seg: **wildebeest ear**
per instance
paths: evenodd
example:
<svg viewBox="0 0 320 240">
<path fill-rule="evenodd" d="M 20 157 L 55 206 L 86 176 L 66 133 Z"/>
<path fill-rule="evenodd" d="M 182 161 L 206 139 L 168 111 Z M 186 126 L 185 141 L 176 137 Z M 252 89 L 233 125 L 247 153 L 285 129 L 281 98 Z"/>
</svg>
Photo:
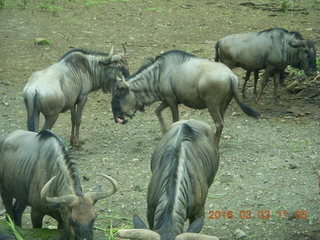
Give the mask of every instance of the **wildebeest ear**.
<svg viewBox="0 0 320 240">
<path fill-rule="evenodd" d="M 119 55 L 113 55 L 111 58 L 111 62 L 119 62 L 120 61 L 122 57 Z"/>
<path fill-rule="evenodd" d="M 296 48 L 302 46 L 302 47 L 306 46 L 307 42 L 306 40 L 301 40 L 293 39 L 289 41 L 289 45 L 292 47 Z"/>
<path fill-rule="evenodd" d="M 139 216 L 135 215 L 133 217 L 133 224 L 135 229 L 148 229 L 148 228 L 141 218 Z"/>
<path fill-rule="evenodd" d="M 198 233 L 202 230 L 202 229 L 204 222 L 203 218 L 198 218 L 192 222 L 189 227 L 187 231 L 187 232 Z"/>
</svg>

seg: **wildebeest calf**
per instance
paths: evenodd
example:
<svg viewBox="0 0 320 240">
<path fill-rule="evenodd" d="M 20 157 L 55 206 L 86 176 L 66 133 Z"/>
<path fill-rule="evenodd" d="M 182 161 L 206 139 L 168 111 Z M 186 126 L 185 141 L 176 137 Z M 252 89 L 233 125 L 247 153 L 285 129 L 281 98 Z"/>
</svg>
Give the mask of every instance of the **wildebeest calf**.
<svg viewBox="0 0 320 240">
<path fill-rule="evenodd" d="M 201 121 L 195 120 L 187 120 L 174 123 L 170 129 L 156 146 L 152 155 L 151 166 L 152 176 L 149 184 L 147 198 L 147 215 L 150 231 L 144 223 L 138 216 L 134 216 L 134 225 L 137 230 L 125 230 L 120 232 L 118 236 L 126 238 L 151 239 L 174 240 L 178 235 L 181 240 L 190 238 L 190 234 L 183 233 L 185 221 L 189 219 L 190 224 L 188 229 L 188 233 L 200 233 L 204 222 L 205 204 L 209 188 L 213 181 L 218 169 L 219 161 L 218 143 L 214 139 L 214 135 L 209 125 Z M 211 236 L 207 236 L 196 234 L 191 234 L 193 239 L 217 239 Z"/>
<path fill-rule="evenodd" d="M 31 217 L 33 228 L 41 228 L 44 215 L 49 215 L 58 221 L 58 228 L 64 230 L 63 239 L 75 240 L 76 239 L 93 239 L 93 225 L 96 218 L 96 214 L 94 210 L 94 205 L 97 200 L 108 197 L 117 191 L 117 181 L 106 175 L 102 175 L 111 182 L 113 186 L 112 190 L 104 192 L 95 192 L 83 193 L 80 181 L 74 161 L 70 153 L 66 148 L 58 137 L 48 130 L 43 130 L 39 133 L 17 130 L 8 135 L 0 144 L 0 192 L 6 211 L 14 221 L 17 226 L 21 226 L 22 214 L 27 206 L 31 206 Z"/>
</svg>

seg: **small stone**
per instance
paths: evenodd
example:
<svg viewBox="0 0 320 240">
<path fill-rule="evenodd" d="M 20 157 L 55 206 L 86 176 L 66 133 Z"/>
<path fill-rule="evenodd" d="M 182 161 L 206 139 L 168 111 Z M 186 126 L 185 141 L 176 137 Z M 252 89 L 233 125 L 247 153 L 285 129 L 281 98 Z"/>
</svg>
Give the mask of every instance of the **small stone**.
<svg viewBox="0 0 320 240">
<path fill-rule="evenodd" d="M 248 235 L 243 231 L 239 229 L 236 229 L 234 233 L 235 238 L 238 240 L 239 239 L 243 239 L 247 237 Z"/>
<path fill-rule="evenodd" d="M 133 190 L 138 192 L 142 192 L 144 188 L 144 184 L 143 183 L 139 183 L 133 187 Z"/>
<path fill-rule="evenodd" d="M 295 164 L 289 164 L 289 167 L 287 168 L 292 169 L 296 169 L 298 166 Z"/>
</svg>

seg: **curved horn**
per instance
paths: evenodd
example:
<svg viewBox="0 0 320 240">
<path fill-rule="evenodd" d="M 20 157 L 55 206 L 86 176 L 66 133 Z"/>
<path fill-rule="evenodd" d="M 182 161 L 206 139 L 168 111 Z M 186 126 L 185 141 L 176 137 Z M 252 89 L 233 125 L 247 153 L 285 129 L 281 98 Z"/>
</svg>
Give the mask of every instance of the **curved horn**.
<svg viewBox="0 0 320 240">
<path fill-rule="evenodd" d="M 100 174 L 100 175 L 104 177 L 108 180 L 110 181 L 113 186 L 114 187 L 110 190 L 106 192 L 94 192 L 86 193 L 86 195 L 94 201 L 94 202 L 100 199 L 102 199 L 112 195 L 118 190 L 118 184 L 116 180 L 109 176 L 108 175 Z"/>
<path fill-rule="evenodd" d="M 41 199 L 43 199 L 45 198 L 48 203 L 57 204 L 61 204 L 69 206 L 72 206 L 78 199 L 75 195 L 71 194 L 61 196 L 57 197 L 47 197 L 50 187 L 56 176 L 54 176 L 45 184 L 41 190 L 40 195 Z"/>
<path fill-rule="evenodd" d="M 185 232 L 187 233 L 183 233 L 176 236 L 175 240 L 219 240 L 219 238 L 216 238 L 218 237 L 203 234 L 195 233 Z"/>
<path fill-rule="evenodd" d="M 124 56 L 124 54 L 125 56 L 127 51 L 124 43 L 122 43 L 123 48 L 123 52 L 120 54 Z"/>
<path fill-rule="evenodd" d="M 121 238 L 137 239 L 146 240 L 160 240 L 160 236 L 158 233 L 151 230 L 145 229 L 126 229 L 124 230 L 119 230 L 116 235 Z"/>
<path fill-rule="evenodd" d="M 112 46 L 110 51 L 108 57 L 111 57 L 112 56 L 114 51 L 114 47 Z"/>
<path fill-rule="evenodd" d="M 48 193 L 49 188 L 53 181 L 56 177 L 57 176 L 53 176 L 42 188 L 40 192 L 40 195 L 41 199 L 45 198 Z"/>
<path fill-rule="evenodd" d="M 122 89 L 126 89 L 130 88 L 130 86 L 126 81 L 123 75 L 122 74 L 122 79 L 118 77 L 117 76 L 117 80 L 119 83 L 119 88 Z"/>
</svg>

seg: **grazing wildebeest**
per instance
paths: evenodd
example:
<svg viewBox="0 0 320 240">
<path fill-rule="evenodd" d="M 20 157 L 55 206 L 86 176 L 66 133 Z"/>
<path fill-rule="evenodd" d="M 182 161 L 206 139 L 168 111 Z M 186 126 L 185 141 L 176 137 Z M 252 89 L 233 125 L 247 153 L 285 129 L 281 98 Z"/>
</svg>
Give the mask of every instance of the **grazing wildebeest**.
<svg viewBox="0 0 320 240">
<path fill-rule="evenodd" d="M 242 91 L 244 95 L 244 89 L 252 71 L 255 72 L 255 80 L 254 87 L 256 90 L 256 82 L 258 78 L 258 70 L 265 69 L 264 76 L 261 83 L 261 87 L 256 99 L 259 100 L 268 81 L 269 77 L 274 76 L 274 97 L 277 102 L 278 96 L 278 85 L 284 70 L 288 65 L 305 71 L 306 75 L 309 76 L 313 74 L 316 70 L 316 50 L 312 41 L 303 39 L 302 35 L 297 32 L 290 32 L 284 29 L 278 28 L 273 28 L 262 31 L 243 34 L 232 34 L 221 39 L 216 43 L 215 48 L 216 56 L 214 61 L 221 61 L 229 67 L 231 68 L 240 67 L 248 71 L 247 72 Z"/>
<path fill-rule="evenodd" d="M 43 130 L 39 133 L 17 130 L 8 135 L 0 144 L 0 192 L 6 211 L 17 226 L 21 226 L 22 214 L 27 205 L 31 206 L 31 217 L 33 228 L 41 228 L 44 215 L 49 215 L 58 221 L 58 228 L 65 230 L 62 238 L 71 240 L 78 239 L 93 239 L 93 226 L 96 216 L 94 209 L 94 205 L 97 200 L 108 197 L 117 191 L 117 182 L 112 178 L 106 175 L 102 175 L 111 182 L 113 186 L 112 190 L 101 192 L 83 192 L 74 159 L 58 137 L 48 130 Z"/>
<path fill-rule="evenodd" d="M 134 216 L 134 225 L 136 229 L 123 231 L 119 233 L 120 237 L 143 239 L 152 239 L 173 240 L 184 231 L 184 224 L 189 219 L 189 225 L 188 232 L 195 233 L 199 233 L 203 226 L 205 213 L 204 209 L 209 187 L 211 186 L 219 166 L 219 159 L 218 144 L 215 140 L 213 132 L 208 124 L 198 120 L 185 120 L 174 123 L 155 148 L 151 160 L 151 166 L 152 176 L 149 184 L 147 196 L 147 217 L 150 229 L 148 232 L 146 224 L 137 216 Z M 192 240 L 206 236 L 195 234 L 185 234 L 178 239 L 188 239 L 188 236 L 193 236 Z M 212 236 L 208 236 L 203 239 L 213 239 Z"/>
<path fill-rule="evenodd" d="M 43 70 L 33 73 L 23 91 L 24 95 L 24 99 L 28 114 L 27 125 L 29 131 L 38 131 L 39 125 L 39 116 L 40 112 L 44 115 L 45 121 L 43 129 L 51 129 L 58 118 L 59 113 L 66 111 L 70 109 L 72 126 L 70 141 L 72 146 L 79 147 L 79 131 L 82 112 L 87 99 L 88 94 L 101 88 L 106 92 L 111 90 L 118 75 L 123 74 L 126 78 L 129 74 L 127 62 L 123 54 L 117 55 L 113 55 L 113 47 L 108 56 L 106 53 L 77 49 L 71 50 L 62 56 L 59 61 Z"/>
<path fill-rule="evenodd" d="M 174 123 L 179 120 L 178 105 L 181 103 L 191 108 L 202 109 L 207 107 L 216 126 L 216 137 L 219 143 L 224 123 L 224 114 L 230 101 L 234 97 L 236 101 L 244 112 L 250 116 L 257 117 L 258 113 L 240 101 L 238 94 L 238 78 L 228 67 L 221 63 L 213 62 L 205 59 L 201 59 L 182 51 L 174 50 L 165 53 L 157 57 L 149 64 L 141 67 L 134 75 L 127 79 L 116 82 L 112 97 L 112 109 L 115 121 L 123 124 L 127 122 L 126 117 L 131 117 L 135 114 L 136 110 L 143 110 L 145 105 L 149 105 L 157 101 L 161 101 L 161 105 L 155 110 L 160 122 L 162 133 L 166 131 L 165 124 L 161 113 L 165 108 L 170 107 Z"/>
</svg>

